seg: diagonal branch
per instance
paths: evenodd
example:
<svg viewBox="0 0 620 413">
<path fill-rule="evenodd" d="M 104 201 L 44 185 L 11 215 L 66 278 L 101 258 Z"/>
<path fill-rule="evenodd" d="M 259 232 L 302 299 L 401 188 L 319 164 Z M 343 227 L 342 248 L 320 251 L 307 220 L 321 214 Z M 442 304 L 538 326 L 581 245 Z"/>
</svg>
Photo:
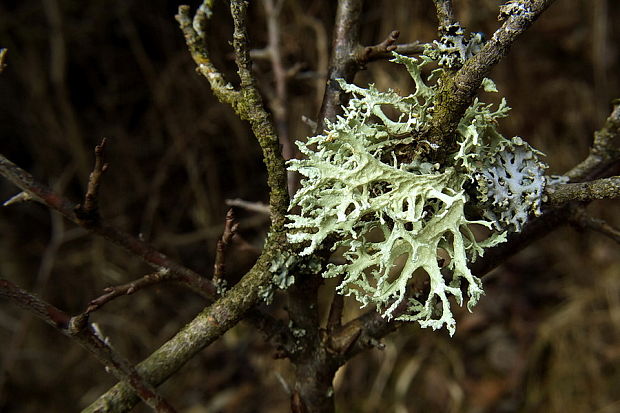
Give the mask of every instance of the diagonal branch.
<svg viewBox="0 0 620 413">
<path fill-rule="evenodd" d="M 503 24 L 485 44 L 479 52 L 464 63 L 463 67 L 456 72 L 453 76 L 442 79 L 443 86 L 436 96 L 433 103 L 435 109 L 426 132 L 427 140 L 431 143 L 430 147 L 437 147 L 437 158 L 441 159 L 454 145 L 453 138 L 456 128 L 465 111 L 472 101 L 484 78 L 495 64 L 499 62 L 509 51 L 512 45 L 555 0 L 523 0 L 509 2 L 500 10 L 500 18 L 505 20 Z"/>
<path fill-rule="evenodd" d="M 594 141 L 587 158 L 576 166 L 566 173 L 571 182 L 578 182 L 592 179 L 594 175 L 598 175 L 613 163 L 620 159 L 620 149 L 618 145 L 620 141 L 620 100 L 616 99 L 613 103 L 613 108 L 603 127 L 594 133 Z"/>
<path fill-rule="evenodd" d="M 267 167 L 272 223 L 264 249 L 253 268 L 232 288 L 219 299 L 203 311 L 170 340 L 159 348 L 148 358 L 138 365 L 138 370 L 153 385 L 159 385 L 181 368 L 189 359 L 218 338 L 247 315 L 248 311 L 260 301 L 260 287 L 269 285 L 272 280 L 271 266 L 277 256 L 288 248 L 284 227 L 288 198 L 284 161 L 279 151 L 279 145 L 273 122 L 264 108 L 251 71 L 246 24 L 247 1 L 233 0 L 230 5 L 234 23 L 233 46 L 241 84 L 238 91 L 232 87 L 210 61 L 205 39 L 213 1 L 204 0 L 192 22 L 188 6 L 181 6 L 176 17 L 184 34 L 189 50 L 198 67 L 198 71 L 207 78 L 215 95 L 224 102 L 229 103 L 241 118 L 248 121 L 263 151 L 264 161 Z M 83 412 L 115 412 L 126 411 L 135 405 L 137 398 L 131 389 L 123 383 L 118 383 Z"/>
<path fill-rule="evenodd" d="M 120 296 L 131 295 L 139 290 L 168 281 L 172 281 L 169 272 L 155 272 L 157 273 L 148 274 L 138 279 L 125 284 L 112 287 L 108 287 L 104 289 L 104 294 L 90 301 L 85 312 L 87 314 L 96 311 L 112 300 Z"/>
<path fill-rule="evenodd" d="M 269 269 L 274 258 L 278 251 L 277 245 L 272 242 L 267 245 L 263 253 L 253 268 L 230 290 L 221 298 L 205 309 L 180 331 L 137 366 L 138 373 L 154 386 L 161 384 L 179 370 L 182 366 L 199 352 L 220 337 L 228 330 L 239 322 L 254 305 L 260 300 L 258 286 L 268 284 L 271 280 L 272 275 Z M 122 382 L 116 385 L 85 409 L 82 413 L 107 413 L 128 411 L 139 401 L 138 397 L 130 387 Z"/>
<path fill-rule="evenodd" d="M 174 261 L 145 242 L 125 232 L 101 222 L 88 222 L 87 224 L 75 214 L 76 206 L 71 201 L 55 193 L 48 187 L 35 180 L 30 174 L 17 166 L 0 154 L 0 174 L 22 190 L 50 208 L 57 211 L 70 221 L 86 228 L 90 231 L 125 249 L 159 271 L 170 271 L 176 279 L 212 299 L 216 297 L 216 288 L 210 281 L 192 270 Z"/>
<path fill-rule="evenodd" d="M 118 354 L 88 321 L 86 316 L 71 317 L 61 310 L 33 295 L 23 290 L 14 284 L 6 280 L 0 279 L 0 296 L 17 304 L 41 319 L 64 335 L 75 341 L 92 354 L 106 367 L 106 371 L 110 372 L 126 386 L 131 389 L 148 405 L 156 412 L 169 413 L 176 412 L 168 403 L 142 375 L 126 360 Z"/>
<path fill-rule="evenodd" d="M 571 218 L 571 222 L 580 227 L 598 232 L 604 235 L 618 243 L 620 243 L 620 229 L 614 227 L 604 220 L 590 216 L 585 212 L 585 208 L 581 207 L 576 209 L 575 212 Z"/>
</svg>

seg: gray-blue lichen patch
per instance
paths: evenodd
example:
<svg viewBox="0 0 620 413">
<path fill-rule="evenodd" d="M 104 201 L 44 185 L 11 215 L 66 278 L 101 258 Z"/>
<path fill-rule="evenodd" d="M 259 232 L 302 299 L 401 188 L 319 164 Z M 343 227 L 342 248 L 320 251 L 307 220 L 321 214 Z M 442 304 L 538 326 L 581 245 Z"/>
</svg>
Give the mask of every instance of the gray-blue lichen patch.
<svg viewBox="0 0 620 413">
<path fill-rule="evenodd" d="M 467 59 L 478 53 L 483 44 L 483 37 L 481 33 L 473 33 L 469 36 L 466 36 L 465 31 L 459 23 L 454 23 L 447 26 L 442 26 L 440 30 L 444 33 L 439 40 L 435 40 L 427 49 L 426 54 L 438 62 L 439 66 L 451 68 L 458 68 L 462 66 Z"/>
<path fill-rule="evenodd" d="M 364 306 L 373 305 L 388 319 L 406 298 L 407 311 L 398 313 L 398 320 L 418 321 L 421 326 L 436 329 L 445 326 L 452 335 L 455 330 L 455 322 L 451 309 L 451 299 L 461 306 L 465 300 L 470 311 L 483 293 L 481 280 L 470 272 L 469 265 L 488 248 L 504 241 L 507 231 L 520 230 L 530 213 L 537 213 L 545 180 L 542 176 L 544 165 L 538 158 L 539 153 L 519 139 L 506 139 L 497 130 L 497 120 L 507 115 L 509 109 L 504 100 L 497 109 L 476 100 L 466 111 L 458 126 L 456 140 L 459 148 L 441 166 L 420 155 L 401 156 L 401 148 L 412 147 L 423 141 L 420 135 L 433 110 L 430 106 L 438 87 L 435 81 L 444 69 L 436 69 L 429 80 L 423 77 L 421 68 L 434 59 L 427 55 L 415 58 L 394 54 L 393 62 L 404 65 L 415 83 L 415 93 L 403 97 L 391 90 L 379 91 L 372 84 L 365 88 L 341 82 L 342 89 L 352 95 L 342 115 L 328 125 L 325 133 L 297 143 L 306 159 L 289 161 L 289 170 L 298 171 L 303 177 L 300 189 L 292 200 L 288 226 L 290 242 L 302 245 L 301 255 L 310 255 L 329 238 L 334 239 L 333 250 L 341 251 L 344 259 L 328 265 L 324 277 L 340 277 L 338 292 L 353 297 Z M 414 280 L 429 281 L 426 293 L 408 294 Z M 488 228 L 489 236 L 481 240 L 474 235 L 476 225 Z M 486 211 L 473 217 L 465 209 L 470 205 Z M 486 91 L 497 91 L 492 81 L 485 80 L 483 86 Z"/>
<path fill-rule="evenodd" d="M 532 0 L 510 0 L 500 7 L 498 18 L 501 21 L 506 19 L 511 16 L 520 16 L 524 17 L 529 18 L 533 12 L 531 6 Z"/>
</svg>

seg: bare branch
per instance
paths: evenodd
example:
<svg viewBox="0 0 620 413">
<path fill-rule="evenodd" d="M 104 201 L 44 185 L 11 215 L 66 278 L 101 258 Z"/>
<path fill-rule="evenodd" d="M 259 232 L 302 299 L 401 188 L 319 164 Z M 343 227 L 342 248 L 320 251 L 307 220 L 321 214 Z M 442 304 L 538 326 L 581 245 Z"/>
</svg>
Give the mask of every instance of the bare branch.
<svg viewBox="0 0 620 413">
<path fill-rule="evenodd" d="M 222 297 L 210 306 L 205 309 L 171 339 L 165 343 L 145 360 L 138 364 L 137 371 L 154 386 L 161 384 L 176 372 L 189 360 L 239 322 L 254 305 L 260 300 L 258 287 L 270 282 L 272 275 L 269 269 L 274 256 L 278 253 L 279 247 L 274 243 L 268 243 L 263 253 L 255 265 L 241 280 Z M 117 413 L 127 411 L 133 407 L 138 402 L 138 398 L 130 387 L 122 382 L 116 385 L 85 409 L 82 413 Z"/>
<path fill-rule="evenodd" d="M 352 82 L 355 75 L 359 69 L 359 65 L 354 57 L 355 52 L 359 47 L 360 19 L 363 0 L 339 0 L 336 15 L 336 19 L 333 36 L 332 53 L 330 58 L 328 76 L 324 97 L 318 118 L 318 124 L 316 132 L 320 133 L 325 127 L 325 119 L 333 120 L 344 102 L 341 89 L 336 80 L 341 78 L 348 82 Z"/>
<path fill-rule="evenodd" d="M 616 228 L 612 226 L 604 220 L 590 216 L 585 212 L 585 208 L 582 207 L 577 209 L 571 218 L 571 222 L 585 229 L 589 229 L 600 233 L 608 237 L 618 243 L 620 243 L 620 229 Z"/>
<path fill-rule="evenodd" d="M 216 284 L 218 280 L 223 280 L 225 275 L 225 268 L 226 252 L 238 228 L 238 224 L 235 221 L 233 209 L 229 209 L 226 215 L 223 234 L 217 243 L 216 250 L 213 279 Z"/>
<path fill-rule="evenodd" d="M 377 51 L 376 53 L 372 53 L 370 57 L 367 60 L 368 63 L 378 60 L 387 59 L 391 59 L 393 56 L 392 52 L 394 51 L 402 55 L 410 56 L 419 54 L 424 51 L 424 46 L 418 41 L 409 43 L 394 45 L 394 49 L 387 50 L 387 48 L 382 52 Z"/>
<path fill-rule="evenodd" d="M 270 215 L 270 207 L 264 203 L 247 201 L 242 199 L 236 198 L 238 199 L 229 199 L 225 200 L 226 206 L 232 206 L 245 209 L 249 211 L 256 212 L 261 214 Z"/>
<path fill-rule="evenodd" d="M 125 385 L 133 389 L 140 398 L 156 412 L 171 413 L 176 412 L 163 397 L 132 367 L 128 361 L 118 354 L 88 321 L 87 316 L 83 315 L 76 317 L 71 317 L 61 310 L 20 288 L 7 280 L 0 279 L 0 296 L 13 302 L 35 315 L 56 329 L 64 335 L 75 341 L 92 354 L 106 367 L 106 371 L 110 372 Z"/>
<path fill-rule="evenodd" d="M 94 226 L 98 224 L 100 220 L 100 217 L 98 205 L 98 196 L 101 178 L 103 174 L 108 168 L 108 164 L 104 163 L 104 152 L 106 141 L 104 137 L 100 144 L 95 147 L 95 163 L 94 168 L 89 177 L 86 193 L 84 199 L 83 204 L 78 204 L 75 208 L 75 213 L 77 218 L 83 221 L 83 226 L 88 227 Z"/>
<path fill-rule="evenodd" d="M 129 234 L 100 222 L 95 225 L 91 221 L 86 226 L 84 221 L 76 216 L 75 211 L 76 207 L 71 201 L 55 193 L 48 187 L 38 182 L 27 172 L 17 166 L 0 154 L 0 174 L 22 190 L 30 194 L 34 199 L 38 200 L 49 207 L 61 213 L 64 217 L 78 225 L 82 226 L 94 233 L 99 235 L 139 257 L 149 265 L 160 271 L 169 271 L 181 282 L 212 299 L 217 295 L 215 286 L 209 281 L 190 269 L 177 263 L 145 242 Z"/>
<path fill-rule="evenodd" d="M 581 202 L 586 202 L 595 200 L 610 199 L 616 199 L 620 198 L 620 176 L 600 179 L 588 182 L 561 184 L 554 186 L 546 192 L 547 201 L 545 202 L 549 205 L 555 206 L 574 201 Z"/>
<path fill-rule="evenodd" d="M 372 60 L 376 60 L 384 56 L 389 55 L 398 48 L 395 44 L 397 40 L 400 35 L 400 31 L 392 31 L 382 42 L 374 46 L 368 46 L 357 51 L 356 56 L 357 61 L 363 66 L 368 62 Z"/>
<path fill-rule="evenodd" d="M 95 311 L 114 299 L 120 296 L 130 295 L 141 289 L 168 281 L 174 281 L 174 277 L 171 277 L 171 272 L 158 272 L 146 275 L 141 278 L 119 286 L 109 287 L 104 289 L 105 294 L 95 299 L 91 300 L 85 312 L 86 313 L 90 313 Z"/>
<path fill-rule="evenodd" d="M 250 123 L 253 132 L 263 151 L 263 157 L 268 173 L 268 184 L 270 188 L 270 203 L 273 228 L 283 228 L 289 200 L 288 196 L 287 175 L 284 160 L 280 152 L 279 142 L 275 127 L 271 118 L 265 109 L 253 75 L 251 71 L 250 51 L 246 27 L 247 1 L 243 0 L 235 0 L 231 2 L 231 11 L 234 23 L 233 44 L 238 72 L 241 82 L 239 90 L 234 89 L 230 83 L 226 82 L 223 76 L 211 62 L 206 44 L 206 31 L 211 13 L 212 0 L 205 0 L 200 7 L 193 20 L 191 20 L 188 6 L 180 6 L 176 18 L 184 34 L 190 53 L 198 66 L 197 70 L 207 78 L 215 95 L 223 102 L 230 104 L 239 116 Z"/>
</svg>

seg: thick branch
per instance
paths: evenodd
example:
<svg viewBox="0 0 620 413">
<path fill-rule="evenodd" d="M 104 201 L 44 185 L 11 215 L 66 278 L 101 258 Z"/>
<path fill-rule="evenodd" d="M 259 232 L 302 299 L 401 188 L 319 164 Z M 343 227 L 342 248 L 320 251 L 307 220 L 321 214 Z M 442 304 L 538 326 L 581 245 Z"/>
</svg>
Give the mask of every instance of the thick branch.
<svg viewBox="0 0 620 413">
<path fill-rule="evenodd" d="M 110 372 L 126 386 L 131 389 L 148 405 L 156 412 L 172 413 L 176 411 L 157 392 L 135 369 L 108 344 L 88 322 L 86 316 L 71 317 L 61 310 L 18 287 L 9 281 L 0 279 L 0 296 L 13 302 L 35 315 L 56 329 L 64 335 L 75 341 L 92 354 L 106 367 L 106 371 Z"/>
</svg>

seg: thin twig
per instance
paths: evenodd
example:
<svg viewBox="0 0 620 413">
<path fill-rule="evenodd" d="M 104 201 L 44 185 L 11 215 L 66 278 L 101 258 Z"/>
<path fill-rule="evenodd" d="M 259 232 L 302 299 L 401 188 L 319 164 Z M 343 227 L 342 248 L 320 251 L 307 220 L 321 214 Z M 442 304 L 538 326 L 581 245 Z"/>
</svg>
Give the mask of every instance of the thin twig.
<svg viewBox="0 0 620 413">
<path fill-rule="evenodd" d="M 585 212 L 585 208 L 582 207 L 577 209 L 571 218 L 571 222 L 585 229 L 589 229 L 600 233 L 608 237 L 618 243 L 620 243 L 620 229 L 614 227 L 604 220 L 590 216 Z"/>
<path fill-rule="evenodd" d="M 104 151 L 106 143 L 106 138 L 103 138 L 100 144 L 95 147 L 95 164 L 92 172 L 90 173 L 86 192 L 83 203 L 76 206 L 75 211 L 77 218 L 83 221 L 83 226 L 88 227 L 94 226 L 98 224 L 101 218 L 100 217 L 98 204 L 99 202 L 98 196 L 101 179 L 103 175 L 108 168 L 108 164 L 104 162 Z"/>
<path fill-rule="evenodd" d="M 270 209 L 269 205 L 267 205 L 261 202 L 256 202 L 248 201 L 241 199 L 237 198 L 235 199 L 226 199 L 225 202 L 227 206 L 231 206 L 245 209 L 249 211 L 256 212 L 261 214 L 270 215 Z"/>
<path fill-rule="evenodd" d="M 213 281 L 217 284 L 220 280 L 224 280 L 225 276 L 225 271 L 226 253 L 234 235 L 237 231 L 239 225 L 235 221 L 233 210 L 232 208 L 228 210 L 226 215 L 223 234 L 217 243 L 215 257 Z"/>
<path fill-rule="evenodd" d="M 378 59 L 382 56 L 389 55 L 393 51 L 394 51 L 398 48 L 395 44 L 397 40 L 400 35 L 400 32 L 395 30 L 390 33 L 382 42 L 376 45 L 372 46 L 368 46 L 358 50 L 356 54 L 356 58 L 363 67 L 367 62 Z"/>
<path fill-rule="evenodd" d="M 0 154 L 0 174 L 22 190 L 49 207 L 61 213 L 64 217 L 78 225 L 86 228 L 93 233 L 97 234 L 132 253 L 159 271 L 170 271 L 178 281 L 183 283 L 202 294 L 211 299 L 217 296 L 216 288 L 210 281 L 192 270 L 174 261 L 145 242 L 116 228 L 100 222 L 95 225 L 84 225 L 84 221 L 78 218 L 75 213 L 75 206 L 72 202 L 56 193 L 46 186 L 37 181 L 27 172 L 17 166 Z"/>
<path fill-rule="evenodd" d="M 61 310 L 20 288 L 7 280 L 0 279 L 0 296 L 13 302 L 35 315 L 56 329 L 64 335 L 75 341 L 92 354 L 119 380 L 132 388 L 141 399 L 156 412 L 169 413 L 175 412 L 171 405 L 162 397 L 148 381 L 131 366 L 128 361 L 118 354 L 88 321 L 86 316 L 71 317 Z"/>
<path fill-rule="evenodd" d="M 388 59 L 394 58 L 392 52 L 393 51 L 402 55 L 411 56 L 415 55 L 420 54 L 424 51 L 424 46 L 418 41 L 409 43 L 393 45 L 396 47 L 392 50 L 385 50 L 384 52 L 380 52 L 374 53 L 368 58 L 368 62 L 379 60 Z"/>
<path fill-rule="evenodd" d="M 170 272 L 158 272 L 146 275 L 141 278 L 119 286 L 108 287 L 104 289 L 105 294 L 90 301 L 85 313 L 91 313 L 99 309 L 112 300 L 120 296 L 130 295 L 144 288 L 168 281 L 174 281 L 174 277 L 171 277 Z"/>
</svg>

